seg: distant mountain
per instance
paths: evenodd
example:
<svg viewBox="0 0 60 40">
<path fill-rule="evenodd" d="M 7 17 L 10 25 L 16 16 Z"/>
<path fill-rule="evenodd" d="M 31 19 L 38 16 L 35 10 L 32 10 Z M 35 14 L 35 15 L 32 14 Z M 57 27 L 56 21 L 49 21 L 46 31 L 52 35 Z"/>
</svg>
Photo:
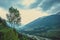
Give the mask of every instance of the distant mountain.
<svg viewBox="0 0 60 40">
<path fill-rule="evenodd" d="M 39 18 L 28 24 L 23 27 L 20 31 L 22 33 L 33 35 L 46 37 L 55 39 L 56 37 L 56 39 L 59 38 L 60 38 L 60 15 L 58 15 L 54 14 L 56 15 L 51 15 L 43 18 Z"/>
</svg>

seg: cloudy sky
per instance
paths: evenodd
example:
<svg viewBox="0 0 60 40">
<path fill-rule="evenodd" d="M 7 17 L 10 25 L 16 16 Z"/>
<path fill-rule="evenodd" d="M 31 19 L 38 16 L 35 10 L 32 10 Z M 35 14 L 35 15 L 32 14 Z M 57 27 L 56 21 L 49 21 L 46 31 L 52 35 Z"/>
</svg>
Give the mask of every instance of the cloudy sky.
<svg viewBox="0 0 60 40">
<path fill-rule="evenodd" d="M 12 5 L 13 7 L 18 9 L 20 12 L 21 16 L 22 20 L 21 18 L 22 22 L 20 23 L 25 24 L 26 24 L 40 17 L 47 16 L 51 14 L 56 14 L 54 13 L 60 12 L 60 0 L 0 0 L 0 17 L 1 17 L 5 19 L 6 19 L 6 13 L 9 13 L 8 10 Z"/>
</svg>

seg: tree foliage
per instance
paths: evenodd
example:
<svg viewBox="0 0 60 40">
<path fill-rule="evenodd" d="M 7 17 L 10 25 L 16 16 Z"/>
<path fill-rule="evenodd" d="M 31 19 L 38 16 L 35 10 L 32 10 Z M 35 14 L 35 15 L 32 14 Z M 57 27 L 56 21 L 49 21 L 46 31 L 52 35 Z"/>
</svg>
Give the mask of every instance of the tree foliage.
<svg viewBox="0 0 60 40">
<path fill-rule="evenodd" d="M 12 7 L 10 7 L 9 10 L 9 14 L 7 14 L 7 18 L 10 23 L 15 24 L 21 24 L 21 19 L 20 14 L 18 10 Z"/>
</svg>

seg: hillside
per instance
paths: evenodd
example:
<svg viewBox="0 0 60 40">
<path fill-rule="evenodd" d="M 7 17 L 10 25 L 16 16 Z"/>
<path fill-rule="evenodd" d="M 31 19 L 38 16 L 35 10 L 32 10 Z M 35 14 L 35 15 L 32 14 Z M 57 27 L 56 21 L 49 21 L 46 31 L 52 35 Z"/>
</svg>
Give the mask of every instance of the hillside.
<svg viewBox="0 0 60 40">
<path fill-rule="evenodd" d="M 4 19 L 0 18 L 0 40 L 36 40 L 25 35 L 21 35 L 23 34 L 17 32 L 16 29 L 13 29 L 7 26 L 6 21 Z"/>
<path fill-rule="evenodd" d="M 6 24 L 5 20 L 0 18 L 0 40 L 20 40 L 18 39 L 18 35 L 14 30 L 14 29 L 8 27 Z"/>
<path fill-rule="evenodd" d="M 58 15 L 54 14 L 56 15 L 51 15 L 43 18 L 39 18 L 28 24 L 23 27 L 20 32 L 23 33 L 31 35 L 39 36 L 47 38 L 50 38 L 55 40 L 59 40 L 60 38 L 60 15 Z"/>
</svg>

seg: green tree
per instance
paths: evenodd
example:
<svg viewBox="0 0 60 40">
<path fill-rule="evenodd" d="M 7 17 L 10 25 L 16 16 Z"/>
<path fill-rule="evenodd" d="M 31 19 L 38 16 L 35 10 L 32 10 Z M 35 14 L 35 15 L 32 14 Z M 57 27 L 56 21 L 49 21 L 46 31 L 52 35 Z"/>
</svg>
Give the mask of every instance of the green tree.
<svg viewBox="0 0 60 40">
<path fill-rule="evenodd" d="M 12 24 L 11 27 L 14 23 L 14 25 L 21 25 L 21 19 L 20 14 L 18 10 L 12 7 L 10 7 L 9 10 L 9 14 L 7 14 L 7 17 L 8 21 Z"/>
</svg>

